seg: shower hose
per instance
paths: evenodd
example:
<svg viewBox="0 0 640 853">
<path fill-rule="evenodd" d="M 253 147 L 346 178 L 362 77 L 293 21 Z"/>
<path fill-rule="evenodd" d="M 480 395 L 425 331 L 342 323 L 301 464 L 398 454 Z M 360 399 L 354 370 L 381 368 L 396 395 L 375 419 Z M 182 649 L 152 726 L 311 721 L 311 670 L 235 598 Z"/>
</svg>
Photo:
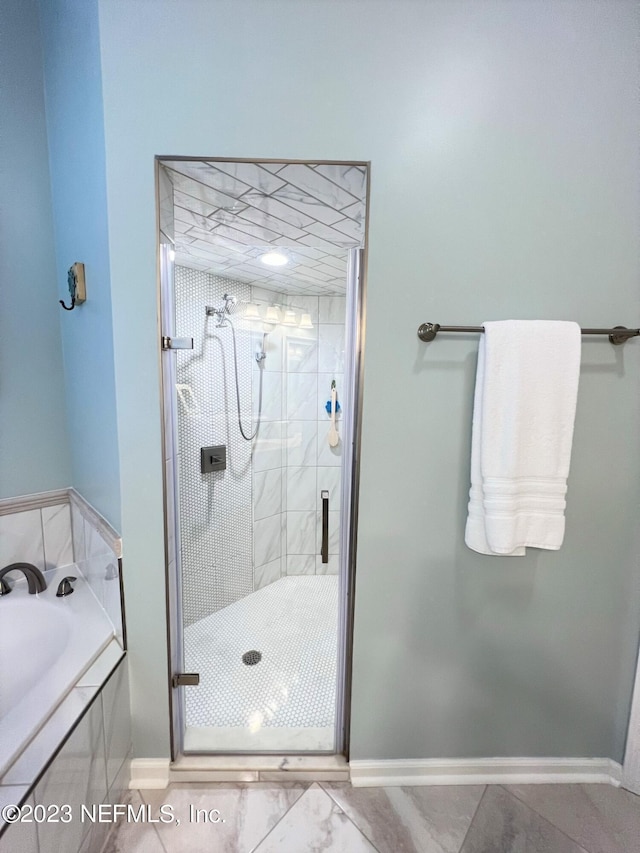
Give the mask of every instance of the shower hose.
<svg viewBox="0 0 640 853">
<path fill-rule="evenodd" d="M 242 438 L 249 442 L 257 436 L 260 427 L 262 410 L 262 401 L 264 362 L 264 358 L 260 359 L 258 364 L 259 368 L 259 391 L 258 414 L 257 423 L 254 432 L 250 434 L 246 434 L 243 428 L 241 417 L 240 394 L 239 386 L 237 348 L 235 331 L 233 323 L 229 319 L 226 323 L 230 326 L 232 334 L 234 362 L 234 368 L 238 424 Z"/>
</svg>

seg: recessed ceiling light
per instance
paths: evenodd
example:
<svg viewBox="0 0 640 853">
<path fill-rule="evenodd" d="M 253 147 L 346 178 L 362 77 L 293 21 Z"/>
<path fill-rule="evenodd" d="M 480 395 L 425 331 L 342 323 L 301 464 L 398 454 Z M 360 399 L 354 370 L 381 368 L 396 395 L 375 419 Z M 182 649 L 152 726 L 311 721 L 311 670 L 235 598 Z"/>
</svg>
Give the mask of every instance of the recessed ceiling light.
<svg viewBox="0 0 640 853">
<path fill-rule="evenodd" d="M 260 261 L 266 265 L 271 266 L 281 266 L 286 265 L 289 261 L 288 257 L 284 253 L 276 251 L 271 251 L 264 254 L 259 257 Z"/>
</svg>

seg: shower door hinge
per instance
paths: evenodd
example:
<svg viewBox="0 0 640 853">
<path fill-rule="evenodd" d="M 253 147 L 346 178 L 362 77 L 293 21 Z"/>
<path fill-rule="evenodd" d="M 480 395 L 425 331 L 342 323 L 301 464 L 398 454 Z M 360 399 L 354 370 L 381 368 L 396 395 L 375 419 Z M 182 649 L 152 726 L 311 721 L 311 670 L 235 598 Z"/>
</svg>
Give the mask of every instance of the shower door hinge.
<svg viewBox="0 0 640 853">
<path fill-rule="evenodd" d="M 184 337 L 182 338 L 172 338 L 168 336 L 162 336 L 161 341 L 163 351 L 164 350 L 193 349 L 193 338 Z"/>
<path fill-rule="evenodd" d="M 200 678 L 199 673 L 175 673 L 172 678 L 172 685 L 175 689 L 180 686 L 195 686 L 199 685 Z"/>
</svg>

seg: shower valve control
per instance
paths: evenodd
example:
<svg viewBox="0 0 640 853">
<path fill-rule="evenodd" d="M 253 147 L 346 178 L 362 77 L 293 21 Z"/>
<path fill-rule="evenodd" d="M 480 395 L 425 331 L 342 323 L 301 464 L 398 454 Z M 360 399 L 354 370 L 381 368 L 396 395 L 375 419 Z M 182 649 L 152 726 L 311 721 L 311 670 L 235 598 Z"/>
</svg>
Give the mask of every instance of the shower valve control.
<svg viewBox="0 0 640 853">
<path fill-rule="evenodd" d="M 201 473 L 207 473 L 226 470 L 226 445 L 201 447 Z"/>
</svg>

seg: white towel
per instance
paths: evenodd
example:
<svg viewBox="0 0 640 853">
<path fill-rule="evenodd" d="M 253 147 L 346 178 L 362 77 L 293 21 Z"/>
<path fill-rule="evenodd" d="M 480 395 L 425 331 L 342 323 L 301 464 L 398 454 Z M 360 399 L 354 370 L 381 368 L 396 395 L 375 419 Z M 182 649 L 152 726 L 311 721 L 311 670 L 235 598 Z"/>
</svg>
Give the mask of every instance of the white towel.
<svg viewBox="0 0 640 853">
<path fill-rule="evenodd" d="M 564 512 L 579 379 L 581 335 L 578 324 L 562 321 L 498 321 L 484 323 L 485 332 L 480 341 L 476 382 L 472 431 L 471 482 L 465 540 L 469 548 L 484 554 L 522 556 L 527 546 L 556 550 L 562 545 L 565 526 Z"/>
</svg>

